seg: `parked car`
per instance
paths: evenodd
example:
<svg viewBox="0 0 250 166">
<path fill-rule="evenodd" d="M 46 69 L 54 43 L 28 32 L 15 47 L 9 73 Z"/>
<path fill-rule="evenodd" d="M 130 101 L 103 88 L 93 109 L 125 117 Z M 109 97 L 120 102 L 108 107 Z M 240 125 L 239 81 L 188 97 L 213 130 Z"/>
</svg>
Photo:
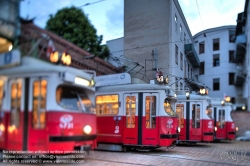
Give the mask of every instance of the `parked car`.
<svg viewBox="0 0 250 166">
<path fill-rule="evenodd" d="M 241 141 L 250 141 L 250 131 L 246 131 L 244 134 L 244 135 L 237 137 L 236 140 Z"/>
</svg>

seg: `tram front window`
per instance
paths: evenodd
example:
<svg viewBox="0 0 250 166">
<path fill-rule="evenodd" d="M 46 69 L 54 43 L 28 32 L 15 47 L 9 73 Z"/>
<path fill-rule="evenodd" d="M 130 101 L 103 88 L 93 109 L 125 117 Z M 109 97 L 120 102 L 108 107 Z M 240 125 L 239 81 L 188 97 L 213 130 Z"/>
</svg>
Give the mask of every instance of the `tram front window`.
<svg viewBox="0 0 250 166">
<path fill-rule="evenodd" d="M 176 116 L 177 115 L 172 106 L 173 105 L 175 104 L 171 102 L 170 102 L 167 100 L 165 100 L 164 105 L 164 109 L 167 114 L 172 116 Z"/>
<path fill-rule="evenodd" d="M 219 112 L 219 114 L 218 121 L 219 119 L 218 124 L 219 129 L 220 128 L 224 128 L 225 126 L 225 110 L 224 109 L 220 109 Z"/>
<path fill-rule="evenodd" d="M 206 108 L 206 113 L 209 118 L 212 119 L 212 106 L 210 105 L 209 104 Z"/>
<path fill-rule="evenodd" d="M 59 105 L 66 109 L 80 111 L 82 111 L 90 113 L 94 113 L 95 111 L 95 109 L 88 95 L 84 90 L 84 89 L 72 86 L 70 86 L 62 85 L 58 87 L 56 91 L 56 100 Z"/>
</svg>

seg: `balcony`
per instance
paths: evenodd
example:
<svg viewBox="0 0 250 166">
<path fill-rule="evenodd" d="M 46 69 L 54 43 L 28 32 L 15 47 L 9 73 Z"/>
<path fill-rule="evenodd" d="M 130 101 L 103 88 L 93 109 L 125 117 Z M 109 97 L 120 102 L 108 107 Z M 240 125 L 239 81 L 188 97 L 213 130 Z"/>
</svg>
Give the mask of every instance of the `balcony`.
<svg viewBox="0 0 250 166">
<path fill-rule="evenodd" d="M 235 75 L 235 84 L 234 82 L 235 86 L 242 86 L 245 80 L 246 76 L 246 74 L 242 71 L 244 70 L 238 70 L 238 71 Z"/>
<path fill-rule="evenodd" d="M 246 51 L 246 47 L 247 37 L 245 34 L 240 34 L 242 35 L 237 35 L 236 38 L 236 52 L 234 57 L 234 61 L 237 63 L 239 62 L 243 62 Z"/>
<path fill-rule="evenodd" d="M 200 66 L 200 62 L 197 54 L 192 43 L 188 44 L 186 44 L 184 45 L 185 53 L 190 62 L 194 68 L 196 68 Z"/>
</svg>

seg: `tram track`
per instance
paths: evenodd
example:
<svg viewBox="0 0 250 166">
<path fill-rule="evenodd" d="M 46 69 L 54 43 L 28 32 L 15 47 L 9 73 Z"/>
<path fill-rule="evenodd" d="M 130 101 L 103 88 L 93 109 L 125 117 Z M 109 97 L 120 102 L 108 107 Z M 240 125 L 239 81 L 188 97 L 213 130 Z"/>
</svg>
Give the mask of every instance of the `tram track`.
<svg viewBox="0 0 250 166">
<path fill-rule="evenodd" d="M 149 165 L 153 166 L 152 161 L 169 161 L 173 162 L 178 161 L 181 163 L 196 163 L 194 162 L 205 163 L 227 165 L 236 165 L 243 166 L 244 161 L 238 160 L 240 161 L 226 159 L 222 159 L 218 150 L 222 151 L 227 149 L 228 150 L 227 148 L 216 148 L 217 153 L 212 152 L 209 148 L 210 147 L 206 147 L 208 148 L 207 152 L 193 152 L 191 151 L 195 148 L 191 147 L 190 151 L 186 150 L 179 149 L 175 150 L 173 149 L 169 151 L 165 151 L 161 149 L 148 152 L 129 151 L 127 152 L 119 152 L 115 153 L 118 157 L 115 156 L 110 158 L 99 158 L 97 154 L 97 156 L 86 156 L 86 160 L 102 162 L 107 162 L 120 164 L 137 165 L 142 165 L 146 166 Z M 139 159 L 144 158 L 145 160 L 144 162 L 140 162 L 136 161 L 136 157 L 137 158 Z M 250 159 L 249 154 L 245 155 L 248 162 Z M 104 152 L 107 154 L 111 153 L 111 156 L 113 156 L 114 152 Z M 103 152 L 99 152 L 97 153 L 101 153 Z"/>
</svg>

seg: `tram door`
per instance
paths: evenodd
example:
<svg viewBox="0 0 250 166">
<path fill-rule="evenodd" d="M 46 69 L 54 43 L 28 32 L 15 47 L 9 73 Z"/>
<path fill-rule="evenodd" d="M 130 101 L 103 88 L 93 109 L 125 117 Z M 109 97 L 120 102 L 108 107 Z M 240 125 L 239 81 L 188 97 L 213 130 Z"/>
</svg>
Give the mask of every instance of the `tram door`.
<svg viewBox="0 0 250 166">
<path fill-rule="evenodd" d="M 220 106 L 216 107 L 214 107 L 214 124 L 216 124 L 217 130 L 215 134 L 216 134 L 215 137 L 218 138 L 225 138 L 226 136 L 225 115 L 226 112 L 224 111 L 226 111 L 224 107 Z"/>
<path fill-rule="evenodd" d="M 127 94 L 124 94 L 124 105 L 126 112 L 126 116 L 124 132 L 124 144 L 146 145 L 156 145 L 158 141 L 158 136 L 157 121 L 156 114 L 158 107 L 159 103 L 158 102 L 159 94 L 157 93 L 131 93 Z"/>
<path fill-rule="evenodd" d="M 182 140 L 186 140 L 187 135 L 186 133 L 187 127 L 185 126 L 188 126 L 187 123 L 188 125 L 185 112 L 186 110 L 186 102 L 178 102 L 178 104 L 176 104 L 176 109 L 175 109 L 178 116 L 178 122 L 179 126 L 181 129 L 179 135 L 179 139 Z"/>
<path fill-rule="evenodd" d="M 190 102 L 190 126 L 189 124 L 190 128 L 190 140 L 195 140 L 199 141 L 202 140 L 202 120 L 201 122 L 202 118 L 202 102 Z"/>
<path fill-rule="evenodd" d="M 42 112 L 43 107 L 41 103 L 46 104 L 46 92 L 42 91 L 43 82 L 41 78 L 33 79 L 35 78 L 20 78 L 16 79 L 11 79 L 9 82 L 9 107 L 10 113 L 8 123 L 8 135 L 7 150 L 35 150 L 32 146 L 36 146 L 36 150 L 38 146 L 40 150 L 46 149 L 45 144 L 41 144 L 41 137 L 39 140 L 39 135 L 43 135 L 43 141 L 46 141 L 45 126 L 45 122 L 43 125 L 40 121 L 40 126 L 44 125 L 44 128 L 37 128 L 36 123 L 38 123 L 36 120 L 38 116 L 42 117 L 43 113 Z M 33 132 L 36 130 L 38 132 Z"/>
</svg>

